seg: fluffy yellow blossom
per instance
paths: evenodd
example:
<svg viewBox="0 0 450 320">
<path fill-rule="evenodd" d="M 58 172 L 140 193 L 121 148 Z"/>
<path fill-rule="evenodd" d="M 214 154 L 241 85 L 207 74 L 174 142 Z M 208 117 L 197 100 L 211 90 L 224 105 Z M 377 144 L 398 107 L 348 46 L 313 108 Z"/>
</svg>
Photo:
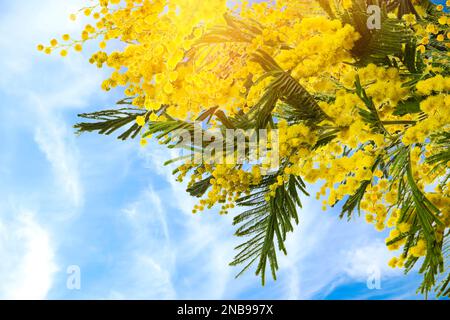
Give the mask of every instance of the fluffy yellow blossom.
<svg viewBox="0 0 450 320">
<path fill-rule="evenodd" d="M 140 145 L 143 147 L 147 146 L 148 144 L 148 140 L 144 138 L 143 137 L 140 141 Z"/>
<path fill-rule="evenodd" d="M 144 126 L 146 121 L 144 116 L 138 116 L 136 119 L 136 123 L 140 126 Z"/>
<path fill-rule="evenodd" d="M 90 53 L 89 63 L 110 72 L 100 85 L 104 91 L 122 90 L 125 98 L 121 103 L 146 115 L 128 118 L 125 111 L 120 115 L 137 135 L 142 131 L 141 146 L 147 146 L 152 133 L 163 144 L 169 144 L 171 133 L 164 132 L 165 128 L 189 128 L 199 121 L 203 131 L 244 129 L 263 130 L 277 135 L 259 141 L 267 150 L 266 154 L 259 154 L 255 162 L 240 163 L 223 161 L 225 156 L 218 154 L 201 155 L 200 164 L 188 160 L 173 171 L 180 183 L 186 179 L 188 190 L 199 199 L 192 212 L 197 213 L 220 205 L 220 214 L 226 214 L 248 197 L 263 208 L 278 206 L 287 212 L 300 203 L 290 203 L 284 193 L 315 183 L 320 185 L 316 196 L 324 210 L 344 202 L 343 215 L 358 211 L 378 231 L 390 230 L 385 243 L 390 251 L 404 249 L 404 254 L 389 261 L 389 266 L 403 268 L 441 245 L 450 225 L 450 182 L 444 182 L 450 167 L 450 160 L 438 161 L 448 152 L 445 142 L 450 132 L 449 20 L 445 11 L 428 17 L 424 8 L 413 1 L 420 18 L 406 13 L 396 24 L 417 40 L 417 47 L 402 43 L 395 52 L 384 53 L 390 46 L 386 44 L 365 56 L 361 54 L 367 39 L 358 27 L 338 18 L 355 11 L 352 0 L 332 1 L 324 8 L 324 2 L 283 0 L 258 2 L 238 1 L 232 9 L 227 1 L 167 0 L 99 0 L 69 17 L 74 21 L 79 13 L 88 22 L 78 36 L 63 35 L 61 44 L 55 39 L 50 40 L 50 46 L 38 45 L 37 49 L 47 54 L 58 52 L 65 57 L 71 48 L 79 53 L 88 41 L 96 41 L 98 51 Z M 427 230 L 423 229 L 417 198 L 429 212 Z M 390 11 L 389 19 L 397 19 L 397 12 Z M 199 143 L 193 149 L 206 149 L 205 144 Z M 277 156 L 276 165 L 269 162 Z"/>
</svg>

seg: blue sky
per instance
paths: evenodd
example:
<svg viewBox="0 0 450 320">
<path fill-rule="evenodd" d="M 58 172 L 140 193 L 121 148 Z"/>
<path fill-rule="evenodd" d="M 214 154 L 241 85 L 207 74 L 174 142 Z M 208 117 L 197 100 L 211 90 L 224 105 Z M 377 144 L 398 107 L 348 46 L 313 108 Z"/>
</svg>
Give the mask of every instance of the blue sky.
<svg viewBox="0 0 450 320">
<path fill-rule="evenodd" d="M 338 211 L 322 212 L 318 201 L 306 199 L 299 227 L 288 239 L 288 257 L 281 257 L 279 279 L 263 287 L 251 271 L 236 281 L 233 276 L 240 270 L 229 267 L 238 240 L 233 237 L 232 216 L 222 217 L 215 210 L 194 216 L 190 213 L 194 202 L 184 191 L 183 186 L 173 182 L 169 169 L 160 165 L 171 156 L 155 143 L 142 150 L 136 141 L 124 142 L 96 135 L 76 136 L 72 127 L 77 121 L 76 114 L 111 106 L 121 95 L 103 93 L 99 88 L 105 72 L 88 64 L 89 50 L 63 59 L 57 56 L 44 56 L 35 51 L 36 44 L 67 32 L 80 32 L 81 22 L 69 22 L 68 16 L 86 1 L 32 0 L 12 1 L 0 0 L 0 163 L 0 298 L 69 299 L 385 299 L 420 298 L 414 294 L 421 278 L 414 274 L 403 276 L 402 272 L 388 268 L 387 263 L 392 254 L 384 248 L 384 236 L 360 219 L 349 222 L 338 220 Z M 69 290 L 66 285 L 68 266 L 79 265 L 81 272 L 81 290 Z M 381 272 L 381 290 L 369 290 L 366 281 L 374 267 Z"/>
</svg>

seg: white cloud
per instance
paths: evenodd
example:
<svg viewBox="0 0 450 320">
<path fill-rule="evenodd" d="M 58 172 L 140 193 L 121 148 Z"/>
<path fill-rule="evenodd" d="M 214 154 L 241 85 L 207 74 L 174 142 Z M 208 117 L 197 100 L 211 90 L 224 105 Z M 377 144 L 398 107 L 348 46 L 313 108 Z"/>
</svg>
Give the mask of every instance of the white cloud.
<svg viewBox="0 0 450 320">
<path fill-rule="evenodd" d="M 0 259 L 2 262 L 0 265 L 0 299 L 45 299 L 51 287 L 54 274 L 57 270 L 54 251 L 48 231 L 41 226 L 35 219 L 34 215 L 30 213 L 20 213 L 17 217 L 11 221 L 0 220 Z"/>
<path fill-rule="evenodd" d="M 110 298 L 143 299 L 173 299 L 177 296 L 170 277 L 174 268 L 175 258 L 168 227 L 166 214 L 161 205 L 161 201 L 156 193 L 149 187 L 136 201 L 124 208 L 119 218 L 124 224 L 125 229 L 130 228 L 130 236 L 124 253 L 117 259 L 112 277 L 112 288 L 110 292 Z"/>
<path fill-rule="evenodd" d="M 300 222 L 293 234 L 290 234 L 286 244 L 288 252 L 288 256 L 282 256 L 280 264 L 282 271 L 281 279 L 285 291 L 284 298 L 293 300 L 303 298 L 303 299 L 312 298 L 310 297 L 330 280 L 323 276 L 317 277 L 307 274 L 307 269 L 312 263 L 311 258 L 311 254 L 319 250 L 323 239 L 331 225 L 330 221 L 320 221 L 320 216 L 318 213 L 318 208 L 310 198 L 302 197 L 303 208 L 299 210 Z M 320 273 L 320 268 L 316 268 L 316 274 Z M 316 281 L 307 283 L 312 277 Z"/>
<path fill-rule="evenodd" d="M 68 126 L 62 114 L 65 110 L 84 106 L 92 95 L 99 90 L 102 74 L 87 63 L 87 57 L 79 55 L 70 59 L 46 56 L 36 51 L 36 42 L 47 40 L 56 35 L 67 32 L 78 33 L 82 28 L 82 22 L 71 23 L 68 18 L 69 14 L 74 12 L 84 4 L 82 0 L 68 2 L 55 0 L 30 1 L 25 5 L 20 2 L 8 4 L 0 23 L 0 32 L 4 35 L 0 39 L 0 48 L 2 52 L 0 67 L 3 71 L 0 83 L 0 88 L 10 96 L 15 96 L 15 108 L 9 110 L 9 122 L 18 124 L 18 130 L 34 130 L 34 139 L 52 167 L 58 189 L 61 189 L 66 202 L 71 206 L 78 207 L 83 204 L 83 188 L 80 180 L 78 150 L 74 142 L 74 130 Z M 47 67 L 44 74 L 41 72 Z"/>
<path fill-rule="evenodd" d="M 388 261 L 398 253 L 389 251 L 384 243 L 385 234 L 376 232 L 372 226 L 367 224 L 362 219 L 357 217 L 349 221 L 338 221 L 338 212 L 334 210 L 323 212 L 319 208 L 320 204 L 313 200 L 309 200 L 300 212 L 300 225 L 293 235 L 287 240 L 288 256 L 283 258 L 280 264 L 282 273 L 279 277 L 283 283 L 282 291 L 286 292 L 285 298 L 292 299 L 299 299 L 324 298 L 339 286 L 351 283 L 361 285 L 363 298 L 368 298 L 372 295 L 381 293 L 364 289 L 368 278 L 373 275 L 374 270 L 379 271 L 382 283 L 391 284 L 402 279 L 404 276 L 401 270 L 389 268 Z M 382 294 L 395 294 L 395 290 L 388 291 L 383 288 Z"/>
<path fill-rule="evenodd" d="M 7 15 L 3 14 L 0 24 L 0 31 L 4 36 L 0 38 L 0 46 L 2 53 L 0 64 L 3 73 L 0 88 L 9 95 L 16 97 L 16 108 L 10 112 L 10 121 L 34 130 L 34 139 L 52 167 L 56 182 L 71 206 L 78 207 L 83 204 L 83 188 L 79 177 L 78 150 L 74 141 L 74 130 L 68 126 L 62 114 L 66 110 L 85 106 L 94 93 L 99 92 L 102 73 L 88 64 L 86 56 L 78 54 L 70 59 L 63 59 L 57 55 L 49 57 L 37 52 L 36 47 L 37 42 L 46 41 L 63 33 L 79 33 L 83 27 L 81 22 L 72 23 L 67 16 L 83 6 L 84 1 L 80 0 L 69 2 L 54 0 L 30 1 L 25 5 L 20 2 L 7 5 Z"/>
<path fill-rule="evenodd" d="M 114 281 L 110 294 L 110 298 L 123 297 L 127 298 L 166 299 L 182 298 L 193 299 L 219 299 L 225 297 L 227 287 L 233 278 L 232 269 L 228 266 L 231 256 L 233 245 L 230 235 L 225 236 L 223 232 L 230 229 L 229 221 L 218 215 L 212 219 L 205 216 L 195 216 L 191 214 L 190 198 L 185 192 L 181 192 L 182 185 L 173 184 L 170 188 L 161 188 L 156 191 L 150 186 L 137 200 L 126 207 L 119 218 L 131 227 L 131 237 L 125 254 L 117 261 L 115 273 L 120 273 L 121 277 Z"/>
<path fill-rule="evenodd" d="M 78 9 L 83 6 L 84 0 L 61 1 L 55 0 L 45 0 L 41 1 L 29 1 L 25 4 L 22 2 L 12 2 L 8 3 L 1 13 L 0 31 L 3 36 L 0 39 L 0 47 L 2 50 L 2 58 L 0 62 L 3 72 L 0 84 L 7 86 L 11 84 L 17 85 L 28 77 L 34 76 L 28 72 L 36 66 L 36 58 L 44 55 L 37 52 L 36 47 L 39 42 L 43 42 L 48 43 L 50 39 L 54 37 L 58 38 L 63 33 L 79 33 L 82 27 L 82 22 L 71 22 L 68 18 L 70 13 L 74 12 Z M 38 79 L 41 81 L 48 76 L 40 74 Z"/>
<path fill-rule="evenodd" d="M 0 126 L 7 128 L 7 135 L 3 138 L 10 142 L 0 147 L 1 152 L 8 161 L 26 165 L 30 161 L 39 161 L 39 157 L 30 150 L 23 153 L 20 158 L 14 158 L 17 154 L 7 146 L 19 144 L 28 148 L 34 142 L 48 161 L 35 167 L 43 169 L 35 175 L 45 177 L 47 166 L 51 169 L 49 176 L 53 173 L 55 183 L 48 185 L 45 180 L 40 184 L 18 185 L 13 188 L 0 182 L 0 189 L 3 199 L 9 199 L 24 206 L 33 208 L 33 214 L 13 214 L 20 217 L 7 220 L 7 212 L 4 208 L 0 216 L 0 258 L 2 262 L 0 266 L 0 296 L 7 298 L 26 298 L 41 299 L 45 298 L 52 285 L 56 268 L 54 260 L 54 249 L 63 239 L 50 239 L 49 232 L 62 230 L 61 218 L 65 219 L 77 212 L 84 202 L 83 187 L 80 177 L 80 165 L 79 152 L 75 143 L 73 130 L 64 118 L 64 111 L 84 106 L 95 92 L 99 91 L 101 73 L 89 66 L 86 57 L 79 56 L 64 60 L 59 57 L 49 57 L 35 51 L 37 42 L 42 42 L 66 32 L 78 32 L 82 29 L 81 23 L 69 23 L 68 15 L 80 7 L 84 1 L 73 1 L 43 0 L 45 1 L 9 2 L 0 13 L 0 50 L 2 54 L 0 65 L 2 72 L 0 79 L 0 92 L 5 95 L 1 101 L 2 114 Z M 11 168 L 1 168 L 7 173 L 13 175 L 24 174 L 20 171 L 10 172 Z M 20 135 L 21 141 L 13 140 Z M 43 223 L 37 222 L 38 217 Z"/>
<path fill-rule="evenodd" d="M 395 255 L 387 249 L 385 244 L 380 240 L 376 240 L 371 243 L 366 244 L 360 243 L 351 250 L 346 249 L 343 253 L 344 261 L 344 269 L 347 275 L 356 280 L 360 280 L 365 281 L 371 273 L 371 270 L 378 270 L 383 278 L 387 277 L 398 276 L 402 274 L 398 269 L 393 269 L 389 267 L 387 262 Z"/>
<path fill-rule="evenodd" d="M 73 206 L 78 207 L 82 205 L 83 201 L 83 190 L 78 172 L 79 168 L 76 144 L 73 143 L 73 133 L 68 130 L 65 124 L 58 115 L 52 114 L 37 98 L 35 103 L 33 104 L 37 115 L 35 119 L 37 124 L 34 136 L 36 142 L 41 150 L 45 155 L 52 167 L 58 185 L 62 188 L 65 198 L 68 199 Z"/>
</svg>

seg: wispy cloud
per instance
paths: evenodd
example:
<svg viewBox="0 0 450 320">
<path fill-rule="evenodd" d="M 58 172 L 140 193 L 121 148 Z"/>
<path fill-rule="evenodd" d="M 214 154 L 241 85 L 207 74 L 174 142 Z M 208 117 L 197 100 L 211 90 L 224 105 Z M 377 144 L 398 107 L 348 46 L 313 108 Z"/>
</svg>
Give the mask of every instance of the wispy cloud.
<svg viewBox="0 0 450 320">
<path fill-rule="evenodd" d="M 126 222 L 131 229 L 131 236 L 127 245 L 125 253 L 117 263 L 118 267 L 117 272 L 129 275 L 119 279 L 118 283 L 113 284 L 113 294 L 119 294 L 127 299 L 135 298 L 138 299 L 173 299 L 177 296 L 173 286 L 171 276 L 174 269 L 175 257 L 170 237 L 166 213 L 163 208 L 159 197 L 150 186 L 137 200 L 123 209 L 121 218 Z M 118 288 L 114 287 L 121 283 Z M 124 279 L 129 281 L 123 282 Z"/>
<path fill-rule="evenodd" d="M 16 212 L 11 220 L 0 219 L 0 259 L 2 263 L 0 266 L 0 298 L 5 299 L 45 299 L 52 285 L 53 276 L 57 270 L 57 266 L 55 260 L 55 251 L 50 238 L 48 231 L 41 226 L 35 219 L 34 214 L 27 212 Z"/>
<path fill-rule="evenodd" d="M 0 189 L 3 198 L 0 220 L 3 227 L 0 246 L 1 265 L 0 296 L 4 298 L 46 298 L 55 277 L 55 253 L 63 238 L 49 238 L 53 231 L 61 229 L 69 218 L 79 211 L 84 202 L 83 186 L 80 179 L 79 150 L 74 142 L 73 131 L 64 116 L 64 111 L 84 106 L 97 90 L 101 77 L 100 73 L 87 77 L 88 67 L 81 56 L 68 60 L 63 60 L 59 57 L 45 57 L 36 51 L 36 44 L 53 36 L 58 32 L 81 32 L 81 23 L 68 24 L 68 15 L 79 7 L 83 1 L 66 2 L 51 0 L 44 1 L 12 2 L 0 4 L 0 43 L 2 76 L 0 77 L 1 113 L 0 125 L 4 130 L 0 161 L 12 166 L 1 169 L 0 174 L 4 177 L 11 176 L 10 180 L 0 179 Z M 31 165 L 39 170 L 27 179 L 23 171 Z M 48 163 L 40 163 L 34 147 L 41 151 Z M 16 148 L 24 148 L 22 154 L 15 153 Z M 14 184 L 15 175 L 22 184 Z M 54 183 L 47 183 L 53 175 Z M 40 183 L 22 183 L 29 180 Z M 22 209 L 14 208 L 19 202 Z"/>
<path fill-rule="evenodd" d="M 356 280 L 360 280 L 365 281 L 373 269 L 379 271 L 381 276 L 385 278 L 396 276 L 402 276 L 401 270 L 390 268 L 387 263 L 395 254 L 387 249 L 386 246 L 380 239 L 377 239 L 365 244 L 360 242 L 359 244 L 350 250 L 346 249 L 342 254 L 344 263 L 342 264 L 347 275 Z"/>
<path fill-rule="evenodd" d="M 34 138 L 39 147 L 46 157 L 53 169 L 54 175 L 58 185 L 62 188 L 65 198 L 69 200 L 72 206 L 78 207 L 83 204 L 83 189 L 80 181 L 77 148 L 73 141 L 73 133 L 69 131 L 59 116 L 53 114 L 37 99 L 33 106 L 37 110 L 35 119 L 37 124 L 35 131 Z"/>
</svg>

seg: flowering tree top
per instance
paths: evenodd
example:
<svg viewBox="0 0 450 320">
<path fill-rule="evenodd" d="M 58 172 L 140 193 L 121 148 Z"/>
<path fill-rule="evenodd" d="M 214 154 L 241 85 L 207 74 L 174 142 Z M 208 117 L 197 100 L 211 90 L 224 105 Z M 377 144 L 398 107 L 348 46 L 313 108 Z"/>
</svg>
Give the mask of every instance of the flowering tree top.
<svg viewBox="0 0 450 320">
<path fill-rule="evenodd" d="M 170 148 L 184 150 L 181 156 L 168 162 L 181 162 L 174 172 L 180 182 L 187 178 L 187 191 L 199 200 L 194 213 L 220 205 L 223 215 L 237 206 L 248 209 L 235 217 L 236 235 L 245 238 L 232 264 L 244 264 L 244 271 L 254 264 L 264 283 L 267 269 L 276 277 L 278 251 L 286 252 L 284 242 L 298 220 L 302 196 L 307 196 L 307 183 L 321 185 L 317 199 L 322 199 L 323 209 L 338 206 L 342 209 L 342 217 L 360 213 L 379 230 L 391 229 L 385 245 L 399 254 L 389 264 L 409 271 L 417 264 L 425 278 L 419 292 L 427 293 L 436 287 L 439 295 L 450 296 L 448 264 L 450 213 L 450 78 L 449 74 L 450 20 L 443 5 L 435 5 L 427 0 L 371 0 L 313 1 L 283 0 L 259 2 L 214 0 L 208 1 L 186 0 L 99 0 L 71 15 L 72 20 L 85 16 L 90 20 L 79 37 L 73 38 L 67 34 L 51 41 L 49 46 L 39 45 L 38 49 L 49 54 L 56 51 L 66 57 L 70 50 L 81 51 L 86 42 L 97 42 L 101 49 L 90 57 L 90 63 L 110 69 L 112 74 L 100 85 L 106 92 L 118 87 L 125 96 L 114 108 L 81 115 L 87 121 L 76 125 L 77 131 L 110 134 L 120 131 L 119 139 L 140 137 L 143 147 L 152 136 Z"/>
</svg>

